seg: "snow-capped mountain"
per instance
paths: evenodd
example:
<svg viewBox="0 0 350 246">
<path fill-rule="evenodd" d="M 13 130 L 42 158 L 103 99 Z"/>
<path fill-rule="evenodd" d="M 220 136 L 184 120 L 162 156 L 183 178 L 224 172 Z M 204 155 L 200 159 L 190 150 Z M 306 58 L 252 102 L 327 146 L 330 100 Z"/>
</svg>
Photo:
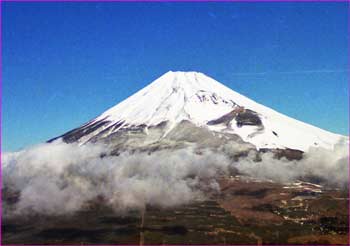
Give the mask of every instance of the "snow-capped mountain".
<svg viewBox="0 0 350 246">
<path fill-rule="evenodd" d="M 201 73 L 195 72 L 175 72 L 169 71 L 147 86 L 86 124 L 61 136 L 65 142 L 72 142 L 77 141 L 83 143 L 91 141 L 111 141 L 113 136 L 129 135 L 137 132 L 147 137 L 142 139 L 143 144 L 151 144 L 173 134 L 179 125 L 190 125 L 192 130 L 185 134 L 191 135 L 195 126 L 210 134 L 237 136 L 245 142 L 253 145 L 258 149 L 264 148 L 275 149 L 292 149 L 306 151 L 311 147 L 321 147 L 331 149 L 340 141 L 346 141 L 344 136 L 334 134 L 286 116 L 260 104 L 234 91 L 213 79 Z M 156 133 L 154 129 L 163 129 Z M 137 135 L 138 140 L 140 135 Z"/>
</svg>

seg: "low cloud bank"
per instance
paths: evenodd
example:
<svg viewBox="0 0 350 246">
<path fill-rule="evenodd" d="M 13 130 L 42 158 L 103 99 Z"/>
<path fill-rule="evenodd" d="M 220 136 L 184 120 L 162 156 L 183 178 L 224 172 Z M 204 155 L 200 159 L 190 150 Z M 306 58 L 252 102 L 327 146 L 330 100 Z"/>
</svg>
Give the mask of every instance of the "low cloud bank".
<svg viewBox="0 0 350 246">
<path fill-rule="evenodd" d="M 347 187 L 349 178 L 348 146 L 344 145 L 336 145 L 334 151 L 321 148 L 311 148 L 308 153 L 304 153 L 303 159 L 299 161 L 290 161 L 285 158 L 277 159 L 274 158 L 272 153 L 266 153 L 261 155 L 262 161 L 258 162 L 253 161 L 252 152 L 250 157 L 242 159 L 238 162 L 236 166 L 239 171 L 254 177 L 263 178 L 279 182 L 292 182 L 298 179 L 307 180 L 312 180 L 320 182 L 325 185 L 330 185 L 330 186 L 343 188 Z"/>
<path fill-rule="evenodd" d="M 213 178 L 220 173 L 227 173 L 230 161 L 223 155 L 216 154 L 209 151 L 203 151 L 201 155 L 195 154 L 193 149 L 186 149 L 170 151 L 160 151 L 153 154 L 143 153 L 130 154 L 125 152 L 117 156 L 110 156 L 100 157 L 109 150 L 104 145 L 89 145 L 79 146 L 75 144 L 67 144 L 60 142 L 49 144 L 44 144 L 18 153 L 6 154 L 4 158 L 3 176 L 4 186 L 20 192 L 20 198 L 16 205 L 15 213 L 39 213 L 52 214 L 73 212 L 80 209 L 85 202 L 100 196 L 104 197 L 106 204 L 121 212 L 130 208 L 141 208 L 148 204 L 162 206 L 171 206 L 186 203 L 195 199 L 200 199 L 204 197 L 203 189 L 218 190 L 218 185 Z"/>
<path fill-rule="evenodd" d="M 5 203 L 4 210 L 4 215 L 29 214 L 37 213 L 44 214 L 63 214 L 75 212 L 83 207 L 85 203 L 103 196 L 103 202 L 112 207 L 118 213 L 122 213 L 129 209 L 142 209 L 146 204 L 164 207 L 178 205 L 205 198 L 210 192 L 219 192 L 219 186 L 215 179 L 221 175 L 229 175 L 234 170 L 259 178 L 268 179 L 281 182 L 290 182 L 303 177 L 315 176 L 332 185 L 347 186 L 348 180 L 348 145 L 343 143 L 336 146 L 333 151 L 319 148 L 310 150 L 301 161 L 289 161 L 283 158 L 279 160 L 275 159 L 271 153 L 261 154 L 261 162 L 256 162 L 256 153 L 252 152 L 236 161 L 229 157 L 242 151 L 242 145 L 223 146 L 218 150 L 190 148 L 174 150 L 164 150 L 155 152 L 151 154 L 145 152 L 132 154 L 125 152 L 117 156 L 108 156 L 109 149 L 103 144 L 86 145 L 68 144 L 57 141 L 50 144 L 43 144 L 15 153 L 4 153 L 3 158 L 3 189 L 7 192 L 19 192 L 19 200 L 10 208 Z"/>
</svg>

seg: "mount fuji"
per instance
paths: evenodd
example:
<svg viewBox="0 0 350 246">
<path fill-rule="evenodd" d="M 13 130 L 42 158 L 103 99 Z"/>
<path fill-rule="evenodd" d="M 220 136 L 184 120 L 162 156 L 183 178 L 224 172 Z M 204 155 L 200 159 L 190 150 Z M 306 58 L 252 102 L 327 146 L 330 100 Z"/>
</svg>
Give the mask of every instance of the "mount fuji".
<svg viewBox="0 0 350 246">
<path fill-rule="evenodd" d="M 347 141 L 346 137 L 323 130 L 284 115 L 254 101 L 234 91 L 215 80 L 199 72 L 175 72 L 169 71 L 144 88 L 89 122 L 54 139 L 47 141 L 51 142 L 59 138 L 68 143 L 75 142 L 82 144 L 89 142 L 104 142 L 112 145 L 117 151 L 121 149 L 133 149 L 137 148 L 157 150 L 157 149 L 177 147 L 194 143 L 207 146 L 219 146 L 224 143 L 233 142 L 248 146 L 253 149 L 288 150 L 307 152 L 310 147 L 321 147 L 332 150 L 337 143 Z"/>
</svg>

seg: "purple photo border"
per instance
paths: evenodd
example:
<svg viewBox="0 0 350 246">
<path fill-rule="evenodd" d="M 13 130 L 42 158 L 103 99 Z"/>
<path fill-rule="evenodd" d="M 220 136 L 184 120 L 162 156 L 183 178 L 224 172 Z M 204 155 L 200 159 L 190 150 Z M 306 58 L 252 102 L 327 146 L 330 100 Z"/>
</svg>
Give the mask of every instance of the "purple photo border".
<svg viewBox="0 0 350 246">
<path fill-rule="evenodd" d="M 3 66 L 2 59 L 2 26 L 3 16 L 2 14 L 3 2 L 26 2 L 30 3 L 41 2 L 218 2 L 256 2 L 254 3 L 263 2 L 347 2 L 348 4 L 347 9 L 348 7 L 348 42 L 350 42 L 350 0 L 148 0 L 150 1 L 144 0 L 0 0 L 0 229 L 0 245 L 4 245 L 2 243 L 2 126 L 3 100 L 2 87 L 3 83 L 2 76 L 2 70 Z M 348 111 L 350 108 L 350 48 L 348 44 L 348 49 L 347 53 L 348 57 Z M 350 132 L 350 112 L 348 112 L 348 118 L 349 122 L 348 129 Z M 350 198 L 350 184 L 348 181 L 348 198 Z M 350 228 L 350 217 L 348 217 L 348 228 Z M 63 244 L 66 246 L 74 246 L 77 244 Z M 350 213 L 350 204 L 348 199 L 348 210 Z M 98 244 L 98 246 L 106 246 L 109 244 Z M 243 244 L 233 244 L 239 246 L 246 246 Z M 348 166 L 350 162 L 350 155 L 348 158 Z M 349 244 L 350 242 L 350 232 L 348 236 Z M 30 244 L 15 244 L 18 245 L 32 245 Z M 349 169 L 349 178 L 350 176 L 350 167 Z M 293 244 L 288 244 L 289 246 L 293 246 Z M 94 244 L 87 244 L 92 246 Z M 203 246 L 207 246 L 204 243 Z M 319 243 L 314 245 L 320 245 Z"/>
<path fill-rule="evenodd" d="M 224 2 L 256 2 L 254 3 L 263 2 L 350 2 L 350 0 L 0 0 L 0 2 L 29 2 L 33 3 L 38 2 L 193 2 L 211 2 L 215 3 Z"/>
<path fill-rule="evenodd" d="M 3 99 L 2 95 L 2 21 L 3 17 L 2 12 L 2 0 L 0 0 L 0 245 L 2 245 L 2 128 L 2 112 L 3 114 L 2 108 L 3 110 L 2 99 Z"/>
</svg>

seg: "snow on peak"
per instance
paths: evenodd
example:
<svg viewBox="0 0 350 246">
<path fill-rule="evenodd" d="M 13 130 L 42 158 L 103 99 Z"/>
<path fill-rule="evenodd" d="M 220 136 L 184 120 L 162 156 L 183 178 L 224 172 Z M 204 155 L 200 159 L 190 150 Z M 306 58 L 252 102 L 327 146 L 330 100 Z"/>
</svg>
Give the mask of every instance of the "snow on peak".
<svg viewBox="0 0 350 246">
<path fill-rule="evenodd" d="M 106 111 L 92 122 L 101 120 L 110 122 L 106 126 L 122 122 L 120 129 L 124 125 L 142 125 L 153 126 L 165 121 L 169 122 L 172 127 L 183 120 L 187 120 L 199 126 L 208 128 L 213 131 L 227 132 L 240 135 L 244 140 L 253 144 L 259 148 L 288 148 L 297 149 L 305 151 L 312 146 L 316 147 L 320 146 L 328 148 L 333 148 L 334 144 L 341 140 L 342 136 L 331 133 L 310 125 L 285 116 L 246 97 L 234 91 L 215 80 L 202 73 L 196 72 L 169 71 L 148 85 L 120 103 Z M 234 119 L 229 123 L 225 124 L 211 125 L 207 123 L 231 113 L 238 108 L 247 109 L 256 113 L 262 122 L 262 126 L 248 125 L 242 127 L 237 125 Z"/>
<path fill-rule="evenodd" d="M 212 113 L 212 109 L 206 111 L 201 113 L 205 115 L 196 115 L 201 118 L 195 117 L 193 118 L 191 112 L 187 112 L 188 110 L 196 112 L 206 109 L 205 107 L 215 103 L 209 99 L 214 98 L 221 94 L 225 94 L 220 92 L 220 83 L 208 77 L 201 73 L 193 72 L 170 72 L 166 73 L 144 88 L 114 107 L 102 114 L 99 118 L 106 118 L 113 121 L 122 119 L 130 124 L 140 124 L 155 125 L 163 121 L 178 122 L 185 119 L 200 123 Z M 221 109 L 223 114 L 233 108 L 226 105 L 225 109 Z M 200 106 L 198 98 L 203 97 L 202 103 Z M 214 112 L 214 113 L 212 117 L 220 115 Z M 192 107 L 187 107 L 189 103 Z"/>
<path fill-rule="evenodd" d="M 130 124 L 140 124 L 155 125 L 165 120 L 178 122 L 184 119 L 191 120 L 197 123 L 202 123 L 206 120 L 210 120 L 223 114 L 230 112 L 236 104 L 252 105 L 254 102 L 224 86 L 218 82 L 202 73 L 196 72 L 175 72 L 169 71 L 157 79 L 147 86 L 125 100 L 119 104 L 103 113 L 98 119 L 107 118 L 113 121 L 122 119 L 126 121 Z"/>
</svg>

